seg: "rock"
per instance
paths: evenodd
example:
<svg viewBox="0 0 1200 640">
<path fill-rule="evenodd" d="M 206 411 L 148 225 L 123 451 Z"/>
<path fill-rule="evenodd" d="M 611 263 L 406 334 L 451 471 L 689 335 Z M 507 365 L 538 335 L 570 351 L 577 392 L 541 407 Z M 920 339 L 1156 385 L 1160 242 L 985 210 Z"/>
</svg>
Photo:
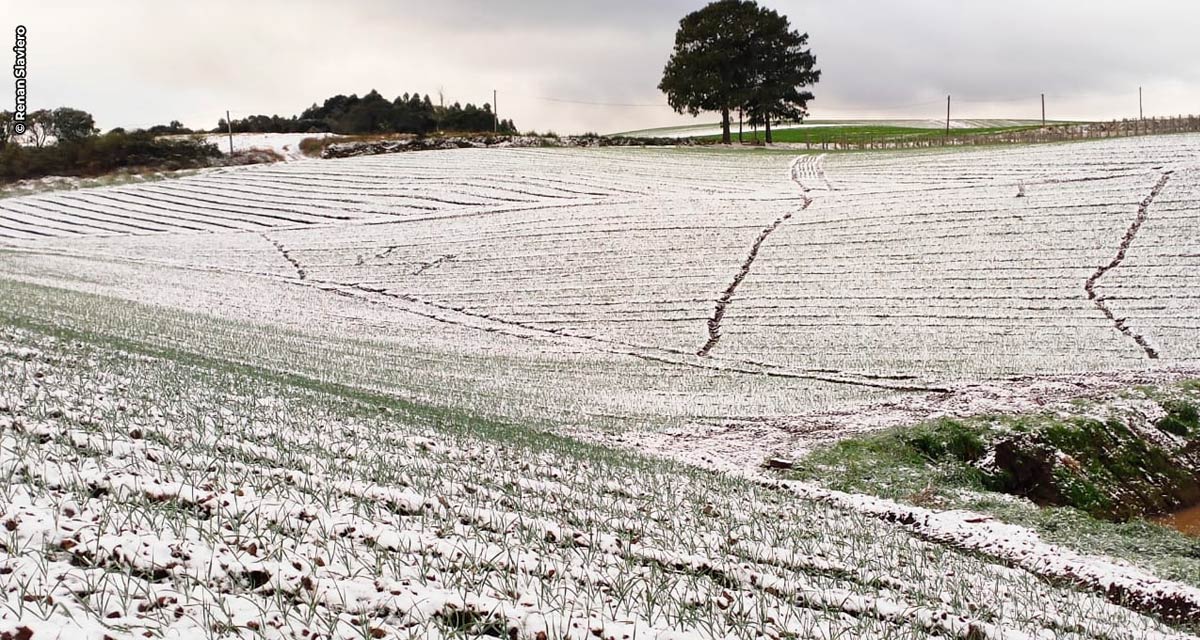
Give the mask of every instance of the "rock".
<svg viewBox="0 0 1200 640">
<path fill-rule="evenodd" d="M 783 458 L 775 457 L 764 460 L 763 467 L 771 469 L 786 470 L 794 469 L 794 461 Z"/>
</svg>

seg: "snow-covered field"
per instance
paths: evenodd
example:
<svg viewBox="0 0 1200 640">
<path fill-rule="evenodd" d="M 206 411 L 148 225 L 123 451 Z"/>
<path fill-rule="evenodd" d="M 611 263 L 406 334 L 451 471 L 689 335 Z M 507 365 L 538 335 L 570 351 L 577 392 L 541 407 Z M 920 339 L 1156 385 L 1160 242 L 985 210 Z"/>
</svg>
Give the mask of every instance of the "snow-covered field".
<svg viewBox="0 0 1200 640">
<path fill-rule="evenodd" d="M 7 607 L 0 610 L 0 631 L 16 638 L 264 637 L 269 638 L 500 637 L 523 638 L 1010 638 L 1030 637 L 1136 639 L 1184 637 L 1099 596 L 1053 586 L 1025 569 L 1010 568 L 931 542 L 819 499 L 667 464 L 519 433 L 504 434 L 450 414 L 428 415 L 399 403 L 391 407 L 149 357 L 138 357 L 10 329 L 0 336 L 0 451 L 2 544 L 0 579 Z M 1005 530 L 1003 544 L 1030 544 Z"/>
<path fill-rule="evenodd" d="M 671 629 L 700 637 L 751 636 L 752 620 L 816 637 L 1155 637 L 1154 623 L 1094 598 L 1047 585 L 1035 573 L 1071 580 L 1130 569 L 1080 558 L 1081 573 L 1038 562 L 1024 533 L 968 526 L 973 516 L 954 516 L 966 555 L 924 540 L 941 534 L 880 523 L 889 506 L 764 486 L 564 441 L 561 436 L 634 447 L 716 468 L 743 468 L 768 455 L 904 419 L 960 411 L 1019 410 L 1131 381 L 1200 376 L 1200 135 L 972 151 L 807 156 L 703 149 L 471 149 L 219 169 L 169 181 L 0 199 L 0 317 L 5 319 L 1 468 L 14 522 L 4 548 L 14 569 L 0 576 L 20 620 L 69 615 L 135 635 L 145 628 L 304 637 L 300 629 L 351 637 L 415 627 L 408 634 L 536 633 L 640 637 Z M 332 386 L 301 394 L 288 384 L 205 372 L 232 363 Z M 417 404 L 382 416 L 344 395 L 365 391 Z M 45 338 L 65 331 L 110 345 L 97 349 Z M 497 434 L 470 422 L 482 417 L 523 427 Z M 1021 568 L 1004 568 L 972 554 L 980 550 Z M 119 355 L 133 346 L 163 359 Z M 1154 584 L 1134 574 L 1119 584 Z"/>
<path fill-rule="evenodd" d="M 1065 374 L 1193 366 L 1200 357 L 1200 241 L 1193 232 L 1200 195 L 1200 136 L 1174 136 L 969 152 L 810 156 L 700 150 L 557 149 L 466 150 L 227 169 L 177 180 L 0 200 L 0 234 L 12 248 L 0 255 L 0 274 L 18 280 L 290 330 L 328 340 L 360 339 L 367 353 L 401 354 L 438 365 L 414 380 L 408 371 L 364 370 L 353 356 L 332 348 L 312 359 L 378 385 L 436 400 L 447 387 L 463 392 L 464 399 L 522 419 L 568 415 L 639 424 L 784 418 L 907 392 L 1018 374 Z M 506 372 L 503 382 L 477 373 L 480 364 Z"/>
<path fill-rule="evenodd" d="M 276 152 L 286 161 L 304 160 L 309 158 L 300 149 L 299 144 L 303 139 L 312 137 L 321 138 L 331 135 L 326 133 L 235 133 L 232 137 L 232 147 L 234 152 L 247 151 L 257 149 L 270 150 Z M 228 155 L 230 148 L 230 137 L 226 134 L 203 134 L 203 141 L 216 145 L 224 154 Z"/>
</svg>

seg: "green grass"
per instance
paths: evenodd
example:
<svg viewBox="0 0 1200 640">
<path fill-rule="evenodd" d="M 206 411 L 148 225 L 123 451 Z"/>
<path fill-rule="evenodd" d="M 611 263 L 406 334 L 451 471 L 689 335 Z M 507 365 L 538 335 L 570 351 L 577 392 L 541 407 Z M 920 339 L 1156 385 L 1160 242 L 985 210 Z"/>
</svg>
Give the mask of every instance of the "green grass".
<svg viewBox="0 0 1200 640">
<path fill-rule="evenodd" d="M 1140 446 L 1124 446 L 1133 437 L 1127 426 L 1114 427 L 1115 419 L 1101 420 L 1044 415 L 1014 417 L 986 416 L 963 419 L 941 419 L 909 427 L 892 429 L 842 441 L 814 451 L 799 462 L 793 476 L 841 491 L 870 494 L 935 509 L 967 509 L 989 514 L 1005 522 L 1032 528 L 1048 541 L 1085 553 L 1109 555 L 1146 567 L 1163 577 L 1200 587 L 1200 540 L 1138 517 L 1115 521 L 1091 516 L 1087 510 L 1111 505 L 1113 491 L 1138 501 L 1145 496 L 1118 483 L 1128 476 L 1144 479 L 1145 467 L 1157 458 L 1140 438 Z M 1058 450 L 1072 454 L 1084 466 L 1084 474 L 1059 479 L 1064 498 L 1071 506 L 1037 506 L 1032 501 L 997 491 L 1003 479 L 985 470 L 987 450 L 998 441 L 1035 436 Z M 1154 426 L 1169 432 L 1196 429 L 1194 396 L 1200 388 L 1195 381 L 1172 386 L 1131 391 L 1158 400 L 1169 413 Z M 1081 412 L 1098 408 L 1080 402 Z"/>
<path fill-rule="evenodd" d="M 772 130 L 773 143 L 823 144 L 844 143 L 858 144 L 899 142 L 917 140 L 940 139 L 946 136 L 946 130 L 938 128 L 910 127 L 883 125 L 848 125 L 844 126 L 820 126 L 780 129 Z M 962 139 L 997 134 L 1038 130 L 1040 126 L 1028 125 L 1022 126 L 969 128 L 950 129 L 949 138 Z M 754 133 L 745 130 L 742 135 L 746 142 L 754 141 Z M 720 141 L 720 135 L 702 137 L 698 139 L 710 142 Z M 765 132 L 760 129 L 757 140 L 765 140 Z M 737 136 L 734 130 L 733 134 L 735 141 Z"/>
<path fill-rule="evenodd" d="M 986 491 L 983 474 L 956 454 L 974 454 L 989 433 L 983 422 L 967 425 L 959 421 L 943 419 L 906 428 L 892 429 L 869 435 L 843 440 L 812 452 L 798 463 L 795 473 L 798 478 L 819 483 L 836 490 L 877 495 L 894 499 L 904 499 L 934 507 L 954 490 Z M 939 496 L 930 495 L 930 487 L 937 489 Z"/>
</svg>

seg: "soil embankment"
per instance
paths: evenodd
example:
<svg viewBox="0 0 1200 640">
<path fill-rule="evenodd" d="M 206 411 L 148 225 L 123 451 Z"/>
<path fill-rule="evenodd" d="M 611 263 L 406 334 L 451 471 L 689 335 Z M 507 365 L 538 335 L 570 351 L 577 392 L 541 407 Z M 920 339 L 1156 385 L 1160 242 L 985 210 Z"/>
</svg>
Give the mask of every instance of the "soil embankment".
<svg viewBox="0 0 1200 640">
<path fill-rule="evenodd" d="M 1200 504 L 1157 519 L 1159 523 L 1170 527 L 1192 536 L 1200 537 Z"/>
</svg>

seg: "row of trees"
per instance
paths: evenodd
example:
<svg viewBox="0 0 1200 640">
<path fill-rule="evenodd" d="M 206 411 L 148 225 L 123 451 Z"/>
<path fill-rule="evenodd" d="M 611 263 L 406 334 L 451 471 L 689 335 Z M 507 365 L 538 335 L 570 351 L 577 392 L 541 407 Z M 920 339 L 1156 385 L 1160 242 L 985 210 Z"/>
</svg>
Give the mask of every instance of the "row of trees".
<svg viewBox="0 0 1200 640">
<path fill-rule="evenodd" d="M 454 103 L 449 107 L 435 106 L 428 95 L 406 93 L 390 101 L 373 90 L 361 97 L 355 95 L 337 95 L 327 99 L 320 105 L 314 104 L 299 115 L 290 117 L 258 115 L 232 120 L 231 126 L 234 133 L 291 133 L 330 132 L 342 134 L 401 133 L 424 134 L 439 130 L 468 132 L 491 131 L 497 126 L 501 133 L 516 133 L 516 128 L 511 120 L 502 120 L 498 123 L 490 105 L 485 103 L 482 107 Z M 222 118 L 213 132 L 227 131 L 227 122 Z"/>
<path fill-rule="evenodd" d="M 658 88 L 665 93 L 672 108 L 681 113 L 719 112 L 722 117 L 722 141 L 729 145 L 731 113 L 736 112 L 747 117 L 751 124 L 765 126 L 767 142 L 771 142 L 771 124 L 785 121 L 801 121 L 807 114 L 807 104 L 814 95 L 803 88 L 819 81 L 820 71 L 814 68 L 816 59 L 807 46 L 808 35 L 792 30 L 787 18 L 750 0 L 719 0 L 684 17 L 676 34 L 674 49 Z"/>
<path fill-rule="evenodd" d="M 93 117 L 87 112 L 67 107 L 62 107 L 52 110 L 42 109 L 29 113 L 25 120 L 26 132 L 21 138 L 38 148 L 42 148 L 50 141 L 74 142 L 98 134 Z M 0 115 L 0 131 L 4 132 L 0 140 L 0 149 L 8 144 L 12 138 L 11 133 L 15 115 L 9 111 L 2 111 Z"/>
<path fill-rule="evenodd" d="M 161 139 L 154 130 L 126 131 L 118 128 L 100 136 L 90 113 L 81 110 L 65 107 L 52 110 L 41 110 L 30 113 L 26 119 L 27 132 L 17 142 L 12 135 L 13 113 L 0 111 L 0 181 L 9 181 L 53 175 L 95 175 L 126 167 L 140 167 L 170 170 L 207 165 L 221 154 L 214 145 L 188 139 Z M 177 122 L 153 129 L 178 130 L 184 128 Z"/>
</svg>

